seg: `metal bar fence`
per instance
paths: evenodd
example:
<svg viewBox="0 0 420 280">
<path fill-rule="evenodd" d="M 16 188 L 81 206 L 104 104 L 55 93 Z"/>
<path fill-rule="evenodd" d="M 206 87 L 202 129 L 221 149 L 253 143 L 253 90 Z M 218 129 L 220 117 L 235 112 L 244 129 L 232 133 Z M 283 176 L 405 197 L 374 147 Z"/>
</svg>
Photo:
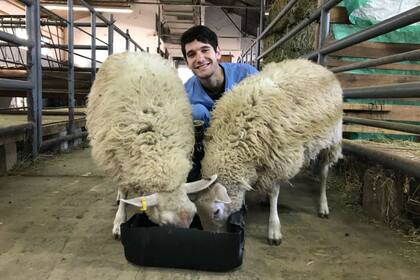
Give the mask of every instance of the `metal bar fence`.
<svg viewBox="0 0 420 280">
<path fill-rule="evenodd" d="M 319 36 L 318 49 L 308 54 L 303 56 L 303 58 L 316 59 L 319 64 L 325 65 L 325 57 L 333 52 L 337 51 L 378 36 L 406 26 L 419 21 L 420 17 L 420 7 L 416 7 L 374 25 L 361 31 L 325 46 L 326 37 L 329 31 L 329 10 L 342 1 L 340 0 L 329 0 L 322 3 L 320 7 L 309 16 L 296 25 L 280 39 L 262 53 L 257 55 L 256 60 L 256 65 L 259 65 L 259 61 L 275 49 L 279 47 L 306 27 L 315 21 L 319 21 Z M 393 98 L 416 98 L 420 97 L 420 82 L 411 82 L 387 85 L 344 89 L 343 94 L 344 100 L 351 98 L 361 99 L 370 98 L 378 98 L 382 99 Z M 403 170 L 412 175 L 420 178 L 420 164 L 415 164 L 411 161 L 395 157 L 386 153 L 363 147 L 345 139 L 343 147 L 345 151 L 369 157 L 371 159 L 383 163 L 384 165 Z M 365 62 L 358 62 L 331 68 L 332 72 L 337 73 L 352 70 L 378 66 L 391 63 L 411 60 L 420 59 L 420 50 L 415 50 L 402 53 L 369 60 Z M 344 122 L 394 130 L 414 134 L 420 134 L 420 126 L 398 122 L 384 121 L 350 117 L 344 117 Z M 257 38 L 239 57 L 238 62 L 243 62 L 253 64 L 253 61 L 249 62 L 249 53 L 254 45 L 258 45 L 263 38 L 278 21 L 287 14 L 297 1 L 290 0 L 283 8 L 270 24 L 259 34 Z"/>
<path fill-rule="evenodd" d="M 68 10 L 67 12 L 68 24 L 67 28 L 68 40 L 68 108 L 69 116 L 68 121 L 69 119 L 68 132 L 73 135 L 75 128 L 74 117 L 75 97 L 74 99 L 75 94 L 74 75 L 75 77 L 74 68 L 74 51 L 73 47 L 74 39 L 73 28 L 74 28 L 73 24 L 74 20 L 73 7 L 73 0 L 68 0 L 67 3 Z"/>
<path fill-rule="evenodd" d="M 126 40 L 127 51 L 133 45 L 135 50 L 145 51 L 130 35 L 128 29 L 125 33 L 115 25 L 113 16 L 108 20 L 102 14 L 97 12 L 83 0 L 78 0 L 88 8 L 91 14 L 91 22 L 75 23 L 73 17 L 72 1 L 67 1 L 68 7 L 67 19 L 62 18 L 50 11 L 40 6 L 39 1 L 21 0 L 21 2 L 28 5 L 26 15 L 13 17 L 0 15 L 0 19 L 3 27 L 10 25 L 14 34 L 13 27 L 26 28 L 28 35 L 28 39 L 22 39 L 13 34 L 0 30 L 0 40 L 7 42 L 0 44 L 0 49 L 4 57 L 3 47 L 9 48 L 28 47 L 27 65 L 17 61 L 15 56 L 10 62 L 7 58 L 0 60 L 22 66 L 18 69 L 27 70 L 28 76 L 27 80 L 0 79 L 0 89 L 29 91 L 28 98 L 28 116 L 29 124 L 19 127 L 15 126 L 1 130 L 0 134 L 31 129 L 32 133 L 32 149 L 31 154 L 35 158 L 41 150 L 61 142 L 86 136 L 86 132 L 75 133 L 74 114 L 75 103 L 74 74 L 74 54 L 91 60 L 91 66 L 89 70 L 94 81 L 96 70 L 96 63 L 102 63 L 96 59 L 96 50 L 107 50 L 109 54 L 113 53 L 113 36 L 114 31 Z M 68 72 L 68 78 L 58 77 L 68 80 L 68 97 L 69 135 L 42 142 L 42 70 L 41 60 L 46 60 L 51 67 L 55 65 Z M 46 26 L 51 33 L 50 26 L 61 27 L 67 27 L 68 45 L 60 44 L 60 38 L 45 37 L 48 42 L 41 42 L 41 26 Z M 74 45 L 73 33 L 76 28 L 91 37 L 91 45 Z M 108 27 L 108 43 L 96 37 L 96 28 Z M 41 48 L 54 48 L 55 58 L 41 57 Z M 92 50 L 90 57 L 75 53 L 74 49 Z M 64 65 L 61 55 L 61 49 L 68 53 L 68 62 Z M 46 19 L 40 17 L 41 10 L 50 17 Z M 91 33 L 85 31 L 81 27 L 91 27 Z M 96 23 L 97 17 L 104 23 Z M 100 42 L 105 45 L 97 45 L 96 42 Z M 23 61 L 22 56 L 19 52 L 19 57 Z"/>
<path fill-rule="evenodd" d="M 33 42 L 31 47 L 28 46 L 29 49 L 27 62 L 30 67 L 28 78 L 31 82 L 33 86 L 31 92 L 28 92 L 28 96 L 30 111 L 29 109 L 28 120 L 34 124 L 34 128 L 32 134 L 32 156 L 33 158 L 37 157 L 42 140 L 42 84 L 41 55 L 40 36 L 41 30 L 39 21 L 40 15 L 40 7 L 38 1 L 34 1 L 31 5 L 27 7 L 26 18 L 28 23 L 26 27 L 29 40 Z"/>
</svg>

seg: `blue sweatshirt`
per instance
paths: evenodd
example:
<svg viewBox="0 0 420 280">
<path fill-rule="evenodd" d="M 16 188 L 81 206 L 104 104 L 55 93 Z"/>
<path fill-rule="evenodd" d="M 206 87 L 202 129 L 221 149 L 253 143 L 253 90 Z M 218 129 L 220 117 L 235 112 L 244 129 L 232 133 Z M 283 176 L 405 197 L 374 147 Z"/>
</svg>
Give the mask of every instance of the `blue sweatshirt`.
<svg viewBox="0 0 420 280">
<path fill-rule="evenodd" d="M 190 102 L 192 106 L 192 112 L 194 120 L 200 120 L 204 121 L 207 127 L 211 117 L 210 112 L 213 108 L 215 101 L 210 97 L 208 95 L 201 84 L 199 80 L 196 76 L 192 76 L 184 85 L 186 91 Z M 248 76 L 254 74 L 258 72 L 253 66 L 247 64 L 231 63 L 220 63 L 220 66 L 224 69 L 225 87 L 225 93 L 229 90 L 235 85 Z"/>
</svg>

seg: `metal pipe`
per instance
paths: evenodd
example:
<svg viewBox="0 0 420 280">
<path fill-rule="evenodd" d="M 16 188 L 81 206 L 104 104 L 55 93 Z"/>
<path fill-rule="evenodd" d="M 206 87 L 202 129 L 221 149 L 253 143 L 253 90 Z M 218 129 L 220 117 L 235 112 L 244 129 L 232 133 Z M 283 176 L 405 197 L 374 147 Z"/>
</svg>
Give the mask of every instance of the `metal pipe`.
<svg viewBox="0 0 420 280">
<path fill-rule="evenodd" d="M 32 41 L 20 38 L 16 36 L 6 32 L 2 31 L 0 31 L 0 40 L 15 44 L 16 45 L 23 46 L 32 47 L 34 43 Z"/>
<path fill-rule="evenodd" d="M 309 17 L 306 18 L 297 25 L 294 28 L 278 41 L 257 58 L 258 59 L 260 59 L 264 57 L 270 53 L 279 46 L 288 40 L 303 29 L 304 28 L 319 18 L 321 14 L 321 10 L 323 9 L 328 10 L 330 9 L 337 4 L 343 0 L 330 0 L 312 13 Z"/>
<path fill-rule="evenodd" d="M 40 149 L 41 151 L 45 151 L 52 146 L 59 144 L 65 141 L 69 141 L 87 136 L 89 134 L 85 131 L 83 132 L 70 134 L 65 136 L 58 137 L 53 139 L 44 141 L 41 146 Z"/>
<path fill-rule="evenodd" d="M 323 9 L 321 9 L 320 21 L 319 28 L 319 36 L 318 49 L 321 49 L 324 45 L 329 32 L 330 20 L 330 15 L 329 10 Z M 325 63 L 326 55 L 319 53 L 317 59 L 317 63 L 321 65 L 325 65 Z M 325 0 L 323 2 L 324 5 Z"/>
<path fill-rule="evenodd" d="M 345 122 L 364 125 L 374 127 L 389 129 L 404 132 L 418 134 L 420 134 L 420 126 L 418 125 L 413 125 L 388 121 L 375 120 L 371 119 L 367 119 L 352 117 L 344 117 L 343 120 Z"/>
<path fill-rule="evenodd" d="M 260 50 L 261 44 L 261 43 L 259 40 L 257 43 L 256 49 L 257 47 L 256 53 L 256 57 L 258 57 L 260 53 L 261 49 Z M 260 70 L 260 63 L 258 59 L 256 59 L 255 67 L 258 69 L 256 70 Z M 257 34 L 261 33 L 260 32 L 260 27 L 257 27 Z"/>
<path fill-rule="evenodd" d="M 316 57 L 318 53 L 327 54 L 334 52 L 378 36 L 395 30 L 402 27 L 418 22 L 420 17 L 420 5 L 407 11 L 376 24 L 361 31 L 353 34 L 343 39 L 337 41 L 321 49 L 304 56 L 305 58 L 312 59 Z"/>
<path fill-rule="evenodd" d="M 343 91 L 343 98 L 355 98 L 359 99 L 366 98 L 413 98 L 420 97 L 420 82 L 412 82 L 408 83 L 391 84 L 383 86 L 365 87 L 345 89 Z"/>
<path fill-rule="evenodd" d="M 114 21 L 112 13 L 110 16 L 110 22 L 111 22 L 108 27 L 108 55 L 112 55 L 113 53 L 113 32 L 115 27 L 114 25 Z"/>
<path fill-rule="evenodd" d="M 31 0 L 18 0 L 23 3 L 27 6 L 31 6 L 33 3 L 33 1 Z"/>
<path fill-rule="evenodd" d="M 106 24 L 108 25 L 112 25 L 113 23 L 113 21 L 112 16 L 110 21 L 100 13 L 97 13 L 93 7 L 89 5 L 86 1 L 82 0 L 78 0 L 79 3 L 87 8 L 90 12 L 91 13 L 93 13 Z"/>
<path fill-rule="evenodd" d="M 259 26 L 257 29 L 257 33 L 258 35 L 256 39 L 257 44 L 257 48 L 256 57 L 257 57 L 260 55 L 261 51 L 261 38 L 262 38 L 261 34 L 265 31 L 264 28 L 264 23 L 265 9 L 265 5 L 264 1 L 266 0 L 260 0 L 260 17 Z M 257 70 L 260 70 L 260 62 L 257 58 L 256 60 L 256 66 Z M 292 0 L 295 1 L 297 0 Z"/>
<path fill-rule="evenodd" d="M 69 123 L 69 133 L 73 133 L 75 128 L 74 117 L 75 97 L 74 99 L 75 94 L 74 77 L 74 52 L 73 45 L 74 41 L 73 24 L 74 20 L 73 5 L 73 0 L 67 0 L 68 9 L 67 13 L 68 23 L 67 31 L 68 39 L 68 101 Z"/>
<path fill-rule="evenodd" d="M 125 40 L 126 38 L 126 51 L 128 51 L 130 46 L 130 40 L 129 29 L 127 29 L 125 35 L 126 35 Z"/>
<path fill-rule="evenodd" d="M 53 44 L 46 42 L 41 42 L 41 47 L 44 48 L 57 48 L 62 50 L 66 50 L 68 49 L 68 45 L 57 44 Z M 85 50 L 89 50 L 93 47 L 90 45 L 73 45 L 73 49 L 80 49 Z M 98 50 L 108 50 L 108 46 L 104 46 L 100 45 L 95 47 Z M 0 43 L 0 47 L 6 47 L 11 46 L 7 43 Z"/>
<path fill-rule="evenodd" d="M 26 27 L 29 38 L 34 43 L 28 52 L 28 64 L 31 65 L 30 70 L 28 73 L 28 82 L 31 82 L 32 86 L 32 90 L 27 93 L 30 108 L 28 116 L 29 121 L 35 124 L 34 128 L 32 131 L 32 157 L 36 158 L 39 152 L 39 148 L 42 141 L 42 75 L 41 52 L 41 46 L 40 9 L 39 1 L 35 1 L 26 11 L 26 18 L 28 23 Z"/>
<path fill-rule="evenodd" d="M 158 9 L 158 17 L 157 22 L 158 20 L 158 25 L 157 29 L 158 33 L 157 40 L 158 40 L 157 45 L 157 52 L 160 56 L 160 48 L 161 32 L 161 7 L 159 4 Z"/>
<path fill-rule="evenodd" d="M 8 79 L 0 78 L 0 89 L 13 90 L 31 90 L 33 87 L 33 83 L 30 81 L 24 81 L 20 80 Z"/>
<path fill-rule="evenodd" d="M 96 15 L 95 13 L 91 13 L 91 35 L 92 33 L 91 40 L 91 83 L 92 81 L 92 84 L 96 77 L 96 47 L 97 49 L 96 42 Z"/>
<path fill-rule="evenodd" d="M 33 122 L 28 123 L 19 125 L 10 126 L 2 128 L 0 128 L 0 136 L 4 136 L 13 135 L 23 133 L 29 132 L 28 131 L 33 129 L 35 125 Z"/>
<path fill-rule="evenodd" d="M 146 51 L 132 39 L 130 39 L 131 43 L 135 46 L 135 52 L 136 50 L 136 49 L 140 49 L 142 51 Z"/>
<path fill-rule="evenodd" d="M 253 10 L 257 10 L 260 8 L 257 6 L 246 6 L 226 5 L 214 5 L 205 3 L 197 4 L 192 4 L 190 0 L 190 2 L 183 2 L 185 3 L 180 2 L 166 1 L 155 2 L 135 1 L 136 0 L 130 2 L 134 4 L 151 5 L 158 5 L 179 6 L 190 6 L 195 7 L 216 8 L 221 8 L 242 9 Z M 120 4 L 127 4 L 127 2 L 122 1 L 120 2 L 115 2 L 113 3 Z"/>
<path fill-rule="evenodd" d="M 410 51 L 394 55 L 392 55 L 370 60 L 365 62 L 359 62 L 337 67 L 330 68 L 329 70 L 333 72 L 333 73 L 337 73 L 351 70 L 372 67 L 392 63 L 403 61 L 416 60 L 420 60 L 420 50 L 413 50 L 415 51 Z"/>
<path fill-rule="evenodd" d="M 68 48 L 68 45 L 59 45 L 47 44 L 43 44 L 42 48 L 43 47 L 48 48 L 57 48 L 65 50 Z M 90 50 L 92 49 L 92 46 L 90 45 L 73 45 L 73 49 Z M 108 46 L 101 46 L 103 45 L 96 46 L 95 44 L 95 49 L 98 50 L 108 50 Z M 92 37 L 92 41 L 93 39 L 95 37 Z"/>
<path fill-rule="evenodd" d="M 346 153 L 353 153 L 357 155 L 380 163 L 389 168 L 401 170 L 411 176 L 415 177 L 420 178 L 420 163 L 415 161 L 406 159 L 400 156 L 397 156 L 390 153 L 381 151 L 373 148 L 366 147 L 366 145 L 356 144 L 352 141 L 344 139 L 343 142 L 343 151 Z"/>
<path fill-rule="evenodd" d="M 295 5 L 298 0 L 292 0 L 288 2 L 278 14 L 270 23 L 265 29 L 260 29 L 263 30 L 260 35 L 256 38 L 256 41 L 260 41 L 274 26 L 277 22 L 281 20 L 286 13 Z M 260 8 L 260 15 L 265 13 L 263 8 Z M 248 51 L 253 45 L 253 44 L 251 44 L 246 51 Z M 264 27 L 261 24 L 261 19 L 260 21 L 260 28 Z M 263 1 L 265 0 L 260 0 Z"/>
<path fill-rule="evenodd" d="M 5 25 L 10 25 L 10 27 L 12 27 L 16 25 L 21 25 L 22 27 L 26 24 L 26 20 L 22 19 L 22 20 L 17 19 L 19 20 L 2 20 L 2 26 L 5 27 L 9 27 Z M 50 21 L 52 20 L 46 21 L 42 19 L 41 20 L 40 26 L 56 26 L 67 27 L 66 23 L 62 21 Z M 73 24 L 76 27 L 91 27 L 91 23 L 87 22 L 77 22 Z M 105 27 L 109 26 L 104 23 L 97 23 L 96 27 Z"/>
</svg>

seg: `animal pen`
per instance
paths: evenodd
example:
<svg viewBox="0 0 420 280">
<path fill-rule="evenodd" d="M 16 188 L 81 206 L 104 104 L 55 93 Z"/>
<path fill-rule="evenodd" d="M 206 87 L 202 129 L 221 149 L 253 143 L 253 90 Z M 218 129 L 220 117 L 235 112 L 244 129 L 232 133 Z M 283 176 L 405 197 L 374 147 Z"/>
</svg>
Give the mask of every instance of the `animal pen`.
<svg viewBox="0 0 420 280">
<path fill-rule="evenodd" d="M 410 224 L 405 233 L 409 234 L 420 225 L 420 119 L 419 106 L 406 106 L 411 102 L 418 104 L 420 97 L 420 85 L 419 74 L 410 76 L 363 75 L 357 72 L 365 69 L 420 70 L 419 64 L 405 64 L 401 62 L 420 61 L 420 42 L 407 44 L 400 43 L 390 44 L 373 42 L 369 40 L 419 22 L 420 10 L 418 6 L 355 32 L 343 38 L 333 38 L 332 33 L 332 24 L 349 24 L 348 16 L 343 16 L 342 0 L 320 1 L 303 15 L 293 17 L 303 0 L 284 1 L 271 1 L 270 10 L 266 8 L 265 1 L 260 1 L 260 18 L 257 36 L 243 52 L 237 62 L 252 64 L 259 69 L 268 63 L 279 59 L 300 57 L 312 60 L 328 68 L 337 75 L 344 88 L 344 134 L 343 149 L 346 158 L 334 169 L 337 176 L 343 179 L 339 186 L 349 200 L 348 205 L 361 204 L 370 216 L 397 228 Z M 60 150 L 80 144 L 87 136 L 85 116 L 86 99 L 97 70 L 103 61 L 98 60 L 98 52 L 114 53 L 114 36 L 121 36 L 126 42 L 125 49 L 131 51 L 149 51 L 131 38 L 128 30 L 124 31 L 119 28 L 112 15 L 108 19 L 83 0 L 67 0 L 67 17 L 62 17 L 43 7 L 36 0 L 20 0 L 26 7 L 26 16 L 0 15 L 0 97 L 8 100 L 7 107 L 0 102 L 0 174 L 5 175 L 12 171 L 14 166 L 23 161 L 41 159 L 44 152 Z M 315 40 L 305 44 L 305 49 L 294 48 L 290 54 L 285 53 L 286 45 L 305 33 L 314 35 Z M 74 22 L 73 1 L 89 9 L 90 22 Z M 91 43 L 84 45 L 74 44 L 74 32 L 76 28 L 91 38 Z M 377 141 L 377 137 L 361 139 L 360 135 L 391 135 L 395 141 Z M 258 275 L 246 266 L 245 271 L 249 279 L 273 276 L 266 272 Z M 80 57 L 89 61 L 90 67 L 75 67 L 74 57 Z M 407 113 L 401 118 L 390 118 L 399 110 Z M 100 39 L 97 34 L 105 29 L 107 40 Z M 340 279 L 320 273 L 316 275 L 324 279 Z M 266 247 L 253 246 L 254 250 L 266 253 Z M 389 101 L 400 100 L 402 105 L 393 106 Z M 315 252 L 322 258 L 327 258 L 323 250 Z M 161 24 L 156 29 L 160 44 Z M 311 267 L 313 259 L 306 261 L 305 267 Z M 192 5 L 200 6 L 201 1 L 191 1 Z M 260 259 L 252 259 L 249 263 L 258 264 Z M 165 52 L 159 47 L 158 52 L 165 57 Z M 42 54 L 41 49 L 48 50 L 48 55 Z M 184 273 L 174 275 L 185 279 Z M 109 253 L 113 262 L 118 258 Z M 258 218 L 251 218 L 251 222 L 258 222 Z M 270 12 L 270 17 L 265 16 L 265 12 Z M 174 276 L 169 271 L 166 277 Z M 81 275 L 69 274 L 76 278 Z M 20 35 L 23 31 L 28 37 Z M 346 59 L 354 55 L 355 59 Z"/>
<path fill-rule="evenodd" d="M 366 59 L 362 62 L 347 62 L 343 60 L 337 66 L 337 60 L 345 56 L 358 56 L 350 53 L 343 55 L 341 51 L 379 36 L 407 26 L 419 21 L 420 10 L 418 6 L 338 40 L 332 40 L 330 28 L 330 10 L 336 7 L 342 1 L 338 0 L 323 1 L 315 11 L 311 11 L 304 17 L 300 18 L 301 21 L 282 29 L 280 38 L 276 41 L 267 43 L 262 47 L 264 40 L 273 29 L 282 22 L 287 24 L 289 16 L 294 7 L 299 6 L 297 0 L 287 1 L 280 1 L 283 5 L 265 28 L 263 20 L 264 5 L 261 1 L 259 34 L 252 44 L 243 52 L 238 62 L 248 63 L 260 68 L 263 60 L 274 61 L 270 54 L 280 49 L 306 28 L 310 28 L 311 24 L 319 22 L 317 40 L 309 53 L 294 53 L 299 57 L 309 59 L 328 67 L 334 74 L 359 69 L 371 68 L 393 63 L 420 60 L 420 49 L 410 50 L 400 53 Z M 383 204 L 388 205 L 388 209 L 371 210 L 373 215 L 388 222 L 394 218 L 400 216 L 402 212 L 408 211 L 408 215 L 419 222 L 420 206 L 419 194 L 420 160 L 419 146 L 413 144 L 407 156 L 407 150 L 391 144 L 353 141 L 346 139 L 343 143 L 343 151 L 348 155 L 354 155 L 358 157 L 357 161 L 364 158 L 375 163 L 381 163 L 384 167 L 397 170 L 408 176 L 399 174 L 399 181 L 406 181 L 404 190 L 401 185 L 391 187 L 399 189 L 392 192 L 400 193 L 393 198 L 391 193 L 384 194 L 378 203 L 374 197 L 363 197 L 363 202 L 371 209 L 377 207 L 382 208 Z M 415 75 L 411 82 L 388 84 L 378 84 L 361 87 L 353 87 L 339 75 L 339 79 L 343 85 L 343 95 L 344 101 L 369 99 L 376 106 L 375 100 L 392 99 L 415 99 L 420 97 L 420 83 Z M 417 118 L 417 124 L 408 124 L 412 119 L 393 121 L 383 121 L 384 116 L 377 117 L 372 114 L 375 110 L 366 108 L 366 103 L 357 108 L 350 103 L 345 103 L 345 115 L 343 119 L 344 124 L 353 124 L 385 129 L 415 135 L 414 140 L 418 142 L 420 131 Z M 393 211 L 393 217 L 389 217 L 389 203 L 395 204 L 398 199 L 398 204 Z M 363 175 L 354 174 L 351 176 L 362 177 L 357 179 L 358 188 L 363 188 Z M 335 10 L 333 17 L 336 23 L 340 23 L 339 14 L 340 10 Z M 349 125 L 344 127 L 344 136 L 349 135 Z M 357 116 L 357 112 L 369 112 L 363 117 Z M 367 53 L 359 56 L 370 57 Z M 296 58 L 291 55 L 284 58 Z M 372 202 L 375 206 L 368 206 Z M 375 191 L 375 186 L 370 186 Z M 366 195 L 370 192 L 365 190 Z M 352 161 L 348 159 L 347 164 Z M 386 190 L 376 190 L 381 192 Z"/>
</svg>

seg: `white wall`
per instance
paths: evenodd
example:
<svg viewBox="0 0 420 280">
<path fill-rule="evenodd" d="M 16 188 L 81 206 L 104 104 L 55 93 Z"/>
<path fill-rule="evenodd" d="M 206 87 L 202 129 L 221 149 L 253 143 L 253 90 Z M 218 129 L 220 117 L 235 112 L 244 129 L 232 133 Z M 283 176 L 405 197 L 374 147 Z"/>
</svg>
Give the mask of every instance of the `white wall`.
<svg viewBox="0 0 420 280">
<path fill-rule="evenodd" d="M 155 15 L 157 12 L 157 5 L 133 5 L 133 13 L 129 14 L 114 14 L 115 25 L 124 32 L 129 28 L 129 33 L 132 39 L 138 43 L 145 50 L 148 46 L 151 53 L 157 53 L 157 36 L 155 33 Z M 114 31 L 114 53 L 122 52 L 125 51 L 126 43 L 125 39 Z M 80 31 L 75 30 L 74 39 L 74 44 L 89 45 L 91 44 L 91 38 L 87 35 Z M 108 41 L 108 32 L 107 28 L 97 28 L 97 38 L 98 38 L 106 42 Z M 75 56 L 75 65 L 81 67 L 90 67 L 90 61 L 86 59 Z M 102 61 L 108 56 L 108 51 L 102 50 L 98 50 L 96 54 L 97 60 Z M 90 50 L 77 50 L 77 53 L 90 57 Z M 77 21 L 84 22 L 89 22 L 90 18 L 84 18 Z M 104 13 L 105 17 L 109 19 L 109 14 Z M 134 47 L 131 43 L 130 50 L 134 50 Z M 103 45 L 103 43 L 97 41 L 97 45 Z M 85 28 L 86 31 L 90 32 L 90 28 Z M 98 18 L 97 23 L 101 22 Z"/>
<path fill-rule="evenodd" d="M 223 36 L 232 37 L 239 37 L 237 38 L 219 38 L 219 45 L 223 54 L 229 54 L 233 55 L 232 62 L 236 62 L 237 58 L 240 54 L 241 50 L 241 34 L 238 29 L 234 26 L 230 20 L 223 11 L 219 8 L 207 8 L 206 11 L 204 24 L 215 32 L 219 37 Z M 241 27 L 241 17 L 235 14 L 229 14 L 230 18 L 235 22 L 236 26 Z"/>
<path fill-rule="evenodd" d="M 184 84 L 188 79 L 194 75 L 192 71 L 186 66 L 185 65 L 181 65 L 177 68 L 178 74 L 178 75 L 181 79 Z"/>
</svg>

